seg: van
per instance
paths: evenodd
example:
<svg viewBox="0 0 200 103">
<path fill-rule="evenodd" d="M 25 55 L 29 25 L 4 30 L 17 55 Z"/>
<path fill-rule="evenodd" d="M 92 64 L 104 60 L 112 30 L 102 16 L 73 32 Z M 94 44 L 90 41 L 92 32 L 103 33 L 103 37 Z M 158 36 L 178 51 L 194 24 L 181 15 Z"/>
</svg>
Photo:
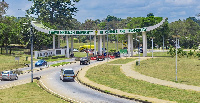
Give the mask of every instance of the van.
<svg viewBox="0 0 200 103">
<path fill-rule="evenodd" d="M 60 80 L 65 81 L 65 80 L 69 80 L 74 81 L 75 76 L 74 72 L 72 68 L 62 68 L 60 72 Z"/>
</svg>

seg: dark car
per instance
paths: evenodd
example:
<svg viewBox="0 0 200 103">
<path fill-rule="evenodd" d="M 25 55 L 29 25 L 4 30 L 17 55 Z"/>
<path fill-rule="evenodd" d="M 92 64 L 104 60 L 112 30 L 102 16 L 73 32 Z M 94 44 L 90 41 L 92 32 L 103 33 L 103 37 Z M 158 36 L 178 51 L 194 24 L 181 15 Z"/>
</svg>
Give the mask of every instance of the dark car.
<svg viewBox="0 0 200 103">
<path fill-rule="evenodd" d="M 47 61 L 43 60 L 39 60 L 35 63 L 35 67 L 42 66 L 47 66 Z"/>
<path fill-rule="evenodd" d="M 120 51 L 116 52 L 112 55 L 115 56 L 115 58 L 120 57 L 120 52 L 118 52 Z"/>
<path fill-rule="evenodd" d="M 143 53 L 143 47 L 140 47 L 140 53 Z"/>
<path fill-rule="evenodd" d="M 80 57 L 80 65 L 85 64 L 90 64 L 90 59 L 86 57 L 82 57 L 81 59 Z"/>
</svg>

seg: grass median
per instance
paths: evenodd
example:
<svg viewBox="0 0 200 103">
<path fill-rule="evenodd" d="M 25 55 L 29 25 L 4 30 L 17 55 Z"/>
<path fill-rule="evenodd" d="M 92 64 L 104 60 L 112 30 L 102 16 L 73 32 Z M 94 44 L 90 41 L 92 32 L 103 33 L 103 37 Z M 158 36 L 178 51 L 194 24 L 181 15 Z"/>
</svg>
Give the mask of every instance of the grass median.
<svg viewBox="0 0 200 103">
<path fill-rule="evenodd" d="M 142 74 L 147 75 L 152 77 L 161 79 L 165 80 L 172 81 L 174 82 L 176 77 L 176 63 L 175 58 L 167 57 L 163 58 L 164 57 L 160 58 L 155 58 L 142 61 L 140 66 L 135 66 L 136 70 Z M 178 58 L 177 61 L 177 76 L 178 80 L 177 82 L 191 85 L 200 86 L 200 60 L 197 59 L 199 58 Z"/>
<path fill-rule="evenodd" d="M 36 84 L 38 83 L 32 82 L 34 83 L 29 83 L 17 86 L 15 86 L 11 88 L 4 89 L 0 89 L 1 94 L 0 99 L 0 103 L 66 103 L 66 101 L 60 99 L 48 93 L 42 89 Z"/>
<path fill-rule="evenodd" d="M 107 63 L 110 64 L 125 64 L 134 60 L 135 60 L 137 59 L 130 58 L 126 58 L 124 59 L 120 58 L 120 59 L 109 62 Z"/>
<path fill-rule="evenodd" d="M 120 71 L 120 66 L 115 65 L 111 65 L 103 64 L 104 65 L 100 65 L 93 67 L 87 71 L 86 76 L 86 77 L 95 82 L 109 87 L 124 91 L 125 92 L 131 93 L 144 96 L 167 100 L 180 102 L 181 103 L 198 103 L 200 100 L 200 93 L 194 91 L 190 91 L 173 88 L 159 85 L 153 84 L 143 81 L 138 80 L 128 77 Z"/>
</svg>

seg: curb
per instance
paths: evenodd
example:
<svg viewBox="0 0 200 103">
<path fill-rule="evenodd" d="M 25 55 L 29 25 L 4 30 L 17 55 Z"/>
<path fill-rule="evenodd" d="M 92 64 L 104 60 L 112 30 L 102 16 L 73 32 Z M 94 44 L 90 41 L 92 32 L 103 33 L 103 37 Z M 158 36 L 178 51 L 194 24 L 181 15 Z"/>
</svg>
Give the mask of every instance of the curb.
<svg viewBox="0 0 200 103">
<path fill-rule="evenodd" d="M 36 82 L 40 88 L 41 88 L 47 92 L 48 93 L 52 95 L 56 96 L 56 97 L 68 102 L 73 103 L 82 103 L 79 101 L 77 101 L 70 98 L 68 98 L 53 91 L 47 87 L 46 86 L 41 80 L 37 80 Z"/>
</svg>

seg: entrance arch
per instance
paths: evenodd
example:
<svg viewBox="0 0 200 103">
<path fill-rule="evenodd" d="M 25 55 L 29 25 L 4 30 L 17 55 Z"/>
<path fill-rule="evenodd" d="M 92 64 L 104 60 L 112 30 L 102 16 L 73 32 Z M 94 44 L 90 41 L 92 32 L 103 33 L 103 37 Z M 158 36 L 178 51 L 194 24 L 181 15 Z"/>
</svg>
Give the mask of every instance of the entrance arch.
<svg viewBox="0 0 200 103">
<path fill-rule="evenodd" d="M 147 27 L 131 29 L 122 29 L 108 30 L 51 30 L 47 28 L 46 28 L 42 25 L 41 24 L 36 22 L 37 21 L 31 21 L 31 25 L 37 30 L 48 34 L 52 34 L 53 36 L 53 54 L 55 54 L 56 53 L 55 48 L 55 35 L 66 35 L 66 43 L 67 47 L 66 50 L 66 54 L 65 54 L 68 59 L 69 57 L 69 44 L 68 39 L 71 34 L 72 38 L 73 40 L 73 35 L 92 35 L 94 36 L 94 40 L 95 52 L 96 54 L 96 37 L 97 35 L 99 39 L 98 40 L 99 45 L 98 48 L 99 53 L 102 54 L 102 39 L 105 44 L 105 35 L 114 34 L 128 34 L 128 57 L 133 56 L 133 39 L 132 35 L 133 33 L 142 32 L 143 44 L 143 57 L 147 56 L 147 37 L 146 32 L 157 28 L 163 24 L 167 19 L 168 18 L 164 18 L 161 22 L 155 25 Z M 73 48 L 73 43 L 72 41 L 71 48 Z M 37 55 L 35 53 L 35 59 Z M 103 44 L 104 47 L 106 45 L 104 44 Z M 104 49 L 103 51 L 105 51 Z"/>
</svg>

